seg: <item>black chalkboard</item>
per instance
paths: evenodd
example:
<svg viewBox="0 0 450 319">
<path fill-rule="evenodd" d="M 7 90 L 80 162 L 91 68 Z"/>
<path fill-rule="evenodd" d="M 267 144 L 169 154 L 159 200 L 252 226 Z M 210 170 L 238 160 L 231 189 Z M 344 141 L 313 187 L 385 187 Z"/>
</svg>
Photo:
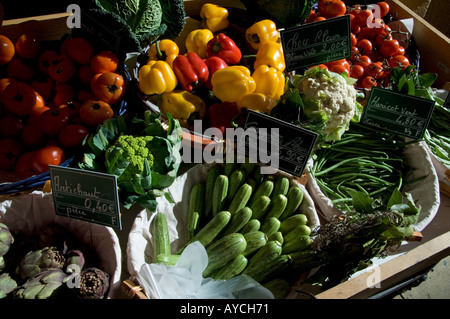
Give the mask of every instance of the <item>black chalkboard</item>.
<svg viewBox="0 0 450 319">
<path fill-rule="evenodd" d="M 435 101 L 410 95 L 401 94 L 393 91 L 376 87 L 372 87 L 367 104 L 362 114 L 361 123 L 374 127 L 415 139 L 422 139 L 427 128 L 433 112 Z"/>
<path fill-rule="evenodd" d="M 328 19 L 282 30 L 280 32 L 281 41 L 286 64 L 286 71 L 292 71 L 301 68 L 351 57 L 350 19 L 348 14 L 343 16 Z"/>
<path fill-rule="evenodd" d="M 237 144 L 237 151 L 238 155 L 244 156 L 255 159 L 260 163 L 267 164 L 280 170 L 301 177 L 305 167 L 317 140 L 318 134 L 283 121 L 265 114 L 249 110 L 244 124 L 243 131 Z"/>
<path fill-rule="evenodd" d="M 116 176 L 98 172 L 94 172 L 72 168 L 56 166 L 49 166 L 49 170 L 52 190 L 56 214 L 62 216 L 73 218 L 121 229 L 120 209 L 117 188 Z"/>
</svg>

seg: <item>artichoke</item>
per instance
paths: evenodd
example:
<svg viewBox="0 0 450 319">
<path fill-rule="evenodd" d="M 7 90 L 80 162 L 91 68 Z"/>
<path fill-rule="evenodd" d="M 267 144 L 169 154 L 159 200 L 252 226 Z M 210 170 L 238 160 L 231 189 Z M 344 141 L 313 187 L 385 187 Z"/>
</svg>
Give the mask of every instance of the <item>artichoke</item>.
<svg viewBox="0 0 450 319">
<path fill-rule="evenodd" d="M 40 272 L 44 269 L 49 268 L 62 268 L 65 263 L 65 259 L 59 250 L 55 247 L 43 247 L 45 248 L 34 251 L 31 251 L 25 255 L 22 259 L 19 264 L 19 273 L 21 277 L 25 280 L 34 276 Z"/>
<path fill-rule="evenodd" d="M 82 270 L 84 266 L 85 262 L 85 259 L 83 253 L 79 250 L 71 250 L 64 255 L 65 259 L 65 263 L 64 268 L 66 268 L 72 265 L 77 265 L 79 268 L 79 270 Z"/>
<path fill-rule="evenodd" d="M 0 272 L 4 270 L 6 266 L 5 261 L 3 257 L 4 256 L 0 256 Z"/>
<path fill-rule="evenodd" d="M 14 238 L 9 229 L 7 225 L 0 223 L 0 256 L 4 255 L 8 252 L 10 247 L 14 241 Z"/>
<path fill-rule="evenodd" d="M 0 275 L 0 299 L 2 299 L 4 298 L 17 287 L 17 282 L 8 275 L 10 274 L 4 273 Z"/>
<path fill-rule="evenodd" d="M 105 296 L 109 288 L 109 275 L 105 272 L 95 267 L 91 267 L 83 270 L 80 275 L 80 284 L 78 288 L 75 288 L 75 292 L 78 297 L 82 299 L 103 299 Z"/>
<path fill-rule="evenodd" d="M 14 299 L 47 299 L 59 288 L 67 281 L 68 277 L 60 268 L 49 268 L 44 270 L 28 280 L 14 291 L 13 296 Z"/>
</svg>

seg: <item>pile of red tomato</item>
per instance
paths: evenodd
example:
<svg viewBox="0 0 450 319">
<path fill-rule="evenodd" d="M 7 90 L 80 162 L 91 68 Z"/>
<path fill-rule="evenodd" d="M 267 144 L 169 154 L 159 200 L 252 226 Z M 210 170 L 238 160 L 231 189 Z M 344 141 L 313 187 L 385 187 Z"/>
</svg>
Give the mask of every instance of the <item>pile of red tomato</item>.
<svg viewBox="0 0 450 319">
<path fill-rule="evenodd" d="M 374 86 L 385 86 L 389 85 L 389 81 L 390 69 L 397 67 L 405 68 L 411 64 L 406 54 L 405 47 L 401 45 L 399 41 L 393 37 L 394 31 L 385 23 L 383 19 L 390 11 L 389 4 L 385 2 L 377 2 L 379 10 L 366 8 L 365 10 L 361 5 L 347 6 L 344 1 L 338 0 L 319 0 L 317 12 L 312 9 L 310 15 L 306 20 L 306 23 L 314 22 L 345 15 L 349 15 L 350 19 L 351 33 L 351 48 L 352 52 L 350 58 L 333 61 L 319 66 L 340 74 L 344 73 L 353 78 L 357 79 L 355 86 L 357 87 L 369 89 Z"/>
<path fill-rule="evenodd" d="M 105 120 L 114 116 L 114 111 L 121 100 L 125 91 L 124 78 L 118 73 L 119 59 L 112 51 L 95 49 L 94 45 L 84 37 L 70 37 L 55 43 L 44 42 L 31 34 L 23 34 L 14 41 L 0 34 L 0 170 L 15 172 L 18 177 L 22 179 L 48 171 L 48 165 L 59 165 L 67 158 L 69 153 L 74 154 L 81 146 L 83 141 L 90 131 Z"/>
</svg>

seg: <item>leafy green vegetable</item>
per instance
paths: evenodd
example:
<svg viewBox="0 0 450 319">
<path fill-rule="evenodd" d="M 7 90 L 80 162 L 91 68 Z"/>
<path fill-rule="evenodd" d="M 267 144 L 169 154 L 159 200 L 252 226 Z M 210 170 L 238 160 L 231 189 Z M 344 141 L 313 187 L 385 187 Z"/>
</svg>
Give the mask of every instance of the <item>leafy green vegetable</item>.
<svg viewBox="0 0 450 319">
<path fill-rule="evenodd" d="M 168 114 L 169 127 L 166 131 L 163 126 L 159 115 L 153 114 L 149 111 L 145 111 L 143 119 L 128 114 L 105 121 L 96 132 L 90 135 L 86 141 L 85 148 L 85 153 L 79 167 L 83 169 L 99 171 L 117 176 L 119 195 L 126 209 L 135 203 L 154 211 L 156 207 L 156 196 L 168 195 L 162 190 L 171 185 L 175 179 L 181 162 L 181 127 L 178 121 L 174 119 Z"/>
<path fill-rule="evenodd" d="M 95 7 L 91 11 L 97 15 L 101 15 L 103 24 L 109 25 L 114 32 L 119 32 L 123 34 L 123 30 L 131 33 L 127 38 L 132 39 L 128 43 L 135 41 L 135 45 L 132 49 L 142 49 L 155 41 L 159 38 L 166 38 L 175 39 L 181 32 L 185 25 L 185 17 L 184 2 L 181 0 L 124 0 L 117 1 L 107 0 L 94 0 Z"/>
</svg>

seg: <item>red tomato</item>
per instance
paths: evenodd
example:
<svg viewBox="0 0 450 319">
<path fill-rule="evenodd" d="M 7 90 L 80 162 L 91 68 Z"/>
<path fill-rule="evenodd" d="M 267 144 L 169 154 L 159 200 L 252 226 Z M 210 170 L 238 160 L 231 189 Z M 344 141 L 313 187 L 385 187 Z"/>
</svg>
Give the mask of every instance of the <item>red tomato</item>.
<svg viewBox="0 0 450 319">
<path fill-rule="evenodd" d="M 380 10 L 380 18 L 382 18 L 387 15 L 388 12 L 389 14 L 390 7 L 388 3 L 386 2 L 378 2 L 377 5 L 379 6 Z"/>
<path fill-rule="evenodd" d="M 340 0 L 333 0 L 329 1 L 326 2 L 328 2 L 325 6 L 325 11 L 323 15 L 327 18 L 342 16 L 346 13 L 346 6 L 344 2 Z"/>
<path fill-rule="evenodd" d="M 70 38 L 66 40 L 65 49 L 67 53 L 72 59 L 78 63 L 87 65 L 89 64 L 94 52 L 94 49 L 91 43 L 87 39 L 80 37 L 76 37 L 74 38 Z"/>
<path fill-rule="evenodd" d="M 94 74 L 91 69 L 89 65 L 80 65 L 78 69 L 78 76 L 81 82 L 89 85 L 92 78 Z"/>
<path fill-rule="evenodd" d="M 100 73 L 111 72 L 116 72 L 118 65 L 118 58 L 115 53 L 111 51 L 105 50 L 93 56 L 90 63 L 91 68 L 94 74 Z"/>
<path fill-rule="evenodd" d="M 13 82 L 18 81 L 12 78 L 6 77 L 5 78 L 1 78 L 0 81 L 0 94 L 2 93 L 11 82 Z"/>
<path fill-rule="evenodd" d="M 36 121 L 36 122 L 27 123 L 27 124 L 23 129 L 21 133 L 22 140 L 25 146 L 35 149 L 35 148 L 43 146 L 45 143 L 47 138 L 42 131 L 40 123 Z"/>
<path fill-rule="evenodd" d="M 27 124 L 38 122 L 42 113 L 50 108 L 46 106 L 42 106 L 34 109 L 28 114 L 27 119 Z"/>
<path fill-rule="evenodd" d="M 51 102 L 52 106 L 59 106 L 67 103 L 75 99 L 77 94 L 74 87 L 71 84 L 63 82 L 61 83 L 57 83 L 54 88 L 53 93 L 53 98 Z"/>
<path fill-rule="evenodd" d="M 385 40 L 382 44 L 379 50 L 381 54 L 385 57 L 390 57 L 394 55 L 398 50 L 400 46 L 398 41 L 395 39 L 391 39 L 393 40 Z"/>
<path fill-rule="evenodd" d="M 102 73 L 99 77 L 95 79 L 92 85 L 92 90 L 97 98 L 106 102 L 109 104 L 113 104 L 119 102 L 123 96 L 125 92 L 125 85 L 123 77 L 119 73 L 107 72 L 106 73 Z"/>
<path fill-rule="evenodd" d="M 27 59 L 32 59 L 36 58 L 39 54 L 41 50 L 41 43 L 39 39 L 34 35 L 30 34 L 23 34 L 16 40 L 15 45 L 15 50 L 17 55 L 22 58 Z"/>
<path fill-rule="evenodd" d="M 59 165 L 64 162 L 65 158 L 65 154 L 63 150 L 58 146 L 54 145 L 50 145 L 39 149 L 35 153 L 34 160 L 32 163 L 32 169 L 38 174 L 43 173 L 48 171 L 48 165 Z"/>
<path fill-rule="evenodd" d="M 357 38 L 355 34 L 353 33 L 350 34 L 351 40 L 351 45 L 352 47 L 356 46 L 357 42 Z"/>
<path fill-rule="evenodd" d="M 106 120 L 114 116 L 114 112 L 109 104 L 101 100 L 88 100 L 83 103 L 80 109 L 79 114 L 81 121 L 85 124 L 89 126 L 95 126 L 101 124 Z"/>
<path fill-rule="evenodd" d="M 373 45 L 371 41 L 367 39 L 362 39 L 357 42 L 356 46 L 362 54 L 366 54 L 372 51 L 373 47 Z"/>
<path fill-rule="evenodd" d="M 40 94 L 45 101 L 49 101 L 52 96 L 52 92 L 54 88 L 55 84 L 53 80 L 49 77 L 44 77 L 32 81 L 30 84 L 36 92 Z"/>
<path fill-rule="evenodd" d="M 346 73 L 349 75 L 349 69 L 348 69 L 342 65 L 338 64 L 334 64 L 328 69 L 331 71 L 339 74 Z"/>
<path fill-rule="evenodd" d="M 382 62 L 374 62 L 370 63 L 366 69 L 366 70 L 365 74 L 374 78 L 377 79 L 383 76 L 383 66 Z"/>
<path fill-rule="evenodd" d="M 371 10 L 367 9 L 365 10 L 363 10 L 356 15 L 355 18 L 355 24 L 359 25 L 359 26 L 363 27 L 367 25 L 367 21 L 371 21 L 373 18 L 373 14 Z"/>
<path fill-rule="evenodd" d="M 7 137 L 7 138 L 0 139 L 0 169 L 9 171 L 14 169 L 18 158 L 23 150 L 23 145 L 19 140 Z"/>
<path fill-rule="evenodd" d="M 388 59 L 388 64 L 391 68 L 398 67 L 402 68 L 403 69 L 407 68 L 410 64 L 410 62 L 408 58 L 402 55 L 397 55 Z"/>
<path fill-rule="evenodd" d="M 364 67 L 362 65 L 354 64 L 353 66 L 352 64 L 350 75 L 351 77 L 357 79 L 361 79 L 363 76 L 365 72 Z"/>
<path fill-rule="evenodd" d="M 48 73 L 50 77 L 54 80 L 58 82 L 67 82 L 73 77 L 76 72 L 76 66 L 73 60 L 68 56 L 64 55 L 60 55 L 52 60 L 50 65 L 48 69 Z"/>
<path fill-rule="evenodd" d="M 89 133 L 88 129 L 84 126 L 79 124 L 69 124 L 62 129 L 58 135 L 58 140 L 61 146 L 69 148 L 75 148 L 81 146 L 84 139 Z"/>
<path fill-rule="evenodd" d="M 370 76 L 366 76 L 362 79 L 361 83 L 361 87 L 364 88 L 369 89 L 373 87 L 374 86 L 376 86 L 376 82 L 375 78 L 374 78 Z"/>
<path fill-rule="evenodd" d="M 313 10 L 311 10 L 310 12 L 310 16 L 309 14 L 308 18 L 305 19 L 305 23 L 313 22 L 316 17 L 318 16 L 316 12 Z"/>
<path fill-rule="evenodd" d="M 59 55 L 57 51 L 51 50 L 44 50 L 39 54 L 38 61 L 38 66 L 39 70 L 45 74 L 48 74 L 48 70 L 53 61 L 56 60 Z"/>
<path fill-rule="evenodd" d="M 14 57 L 15 53 L 15 47 L 12 41 L 7 37 L 3 35 L 0 35 L 0 65 L 4 65 L 10 62 L 13 57 Z"/>
<path fill-rule="evenodd" d="M 67 125 L 70 119 L 69 113 L 67 109 L 62 108 L 51 108 L 41 114 L 40 119 L 40 123 L 43 133 L 50 137 L 57 136 L 63 127 Z"/>
<path fill-rule="evenodd" d="M 19 81 L 28 82 L 29 82 L 35 77 L 36 71 L 32 65 L 30 63 L 26 62 L 21 58 L 16 56 L 8 63 L 7 68 L 7 76 L 15 79 Z"/>
<path fill-rule="evenodd" d="M 21 81 L 17 81 L 9 84 L 2 93 L 1 96 L 3 102 L 6 109 L 12 113 L 19 116 L 25 116 L 29 114 L 35 107 L 37 103 L 37 97 L 36 93 L 32 87 L 26 83 Z"/>
<path fill-rule="evenodd" d="M 79 110 L 81 106 L 81 103 L 76 101 L 69 101 L 65 104 L 61 104 L 58 108 L 61 109 L 66 109 L 68 112 L 71 119 L 74 117 L 79 115 Z"/>
</svg>

